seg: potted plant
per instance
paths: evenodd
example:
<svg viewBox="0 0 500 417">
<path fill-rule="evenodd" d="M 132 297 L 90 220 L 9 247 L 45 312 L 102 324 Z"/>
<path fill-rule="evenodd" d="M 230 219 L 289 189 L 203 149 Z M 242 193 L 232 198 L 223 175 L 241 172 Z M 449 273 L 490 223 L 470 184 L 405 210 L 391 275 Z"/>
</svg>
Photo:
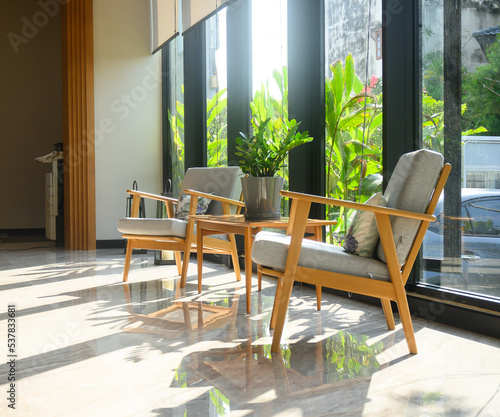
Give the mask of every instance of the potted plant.
<svg viewBox="0 0 500 417">
<path fill-rule="evenodd" d="M 240 132 L 241 137 L 237 138 L 236 154 L 242 158 L 239 162 L 242 170 L 246 175 L 242 180 L 242 187 L 246 209 L 245 216 L 249 218 L 262 219 L 274 219 L 280 217 L 280 196 L 279 192 L 283 187 L 284 179 L 276 174 L 285 165 L 290 150 L 314 139 L 308 136 L 308 132 L 298 132 L 299 123 L 295 119 L 289 120 L 279 118 L 275 119 L 268 118 L 262 121 L 255 118 L 251 121 L 255 132 L 251 135 Z"/>
</svg>

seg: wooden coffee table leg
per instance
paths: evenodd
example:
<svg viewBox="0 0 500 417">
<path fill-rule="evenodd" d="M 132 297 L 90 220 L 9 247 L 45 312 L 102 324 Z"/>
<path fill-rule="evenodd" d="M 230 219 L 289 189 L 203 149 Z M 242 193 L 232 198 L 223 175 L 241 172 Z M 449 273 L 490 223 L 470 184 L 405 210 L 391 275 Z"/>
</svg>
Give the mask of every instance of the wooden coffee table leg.
<svg viewBox="0 0 500 417">
<path fill-rule="evenodd" d="M 252 261 L 251 257 L 252 243 L 252 229 L 248 226 L 245 230 L 244 238 L 245 256 L 245 269 L 246 291 L 246 296 L 247 314 L 250 314 L 251 310 L 251 291 L 252 269 Z"/>
<path fill-rule="evenodd" d="M 198 286 L 198 293 L 200 294 L 202 290 L 202 279 L 203 257 L 203 231 L 200 226 L 198 221 L 197 228 L 197 252 Z"/>
</svg>

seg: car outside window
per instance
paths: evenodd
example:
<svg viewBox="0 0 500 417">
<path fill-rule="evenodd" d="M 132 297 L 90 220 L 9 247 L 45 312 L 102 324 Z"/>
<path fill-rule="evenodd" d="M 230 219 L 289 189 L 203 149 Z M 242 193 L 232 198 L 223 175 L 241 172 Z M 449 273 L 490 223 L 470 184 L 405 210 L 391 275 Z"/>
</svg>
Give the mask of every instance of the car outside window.
<svg viewBox="0 0 500 417">
<path fill-rule="evenodd" d="M 500 233 L 500 199 L 488 199 L 490 200 L 478 199 L 480 200 L 475 200 L 467 204 L 467 208 L 471 221 L 473 232 L 476 236 L 488 236 L 497 237 Z"/>
<path fill-rule="evenodd" d="M 461 215 L 462 216 L 461 225 L 462 235 L 473 235 L 472 225 L 471 221 L 471 217 L 467 210 L 464 206 L 462 206 Z"/>
<path fill-rule="evenodd" d="M 461 228 L 463 235 L 472 235 L 472 227 L 470 219 L 466 209 L 462 205 L 461 215 L 461 219 L 462 223 Z M 429 231 L 443 235 L 444 219 L 444 213 L 439 213 L 441 214 L 436 214 L 436 218 L 435 222 L 430 223 L 428 229 Z"/>
</svg>

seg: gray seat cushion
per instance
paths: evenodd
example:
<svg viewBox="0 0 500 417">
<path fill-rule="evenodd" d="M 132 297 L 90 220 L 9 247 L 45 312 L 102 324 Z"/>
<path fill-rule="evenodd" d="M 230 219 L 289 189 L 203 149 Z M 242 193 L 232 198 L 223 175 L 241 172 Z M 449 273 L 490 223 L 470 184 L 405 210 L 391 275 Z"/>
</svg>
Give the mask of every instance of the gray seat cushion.
<svg viewBox="0 0 500 417">
<path fill-rule="evenodd" d="M 187 227 L 187 221 L 179 219 L 172 219 L 166 218 L 162 219 L 152 218 L 121 218 L 118 223 L 118 230 L 123 234 L 157 236 L 172 236 L 174 237 L 185 238 Z M 210 238 L 225 240 L 229 240 L 227 235 L 210 235 Z M 194 235 L 196 235 L 196 224 L 193 231 Z"/>
<path fill-rule="evenodd" d="M 405 154 L 400 158 L 390 179 L 384 195 L 388 207 L 421 213 L 425 213 L 434 189 L 444 164 L 444 159 L 441 154 L 430 150 L 424 149 Z M 391 216 L 391 223 L 395 243 L 397 248 L 399 263 L 403 264 L 406 260 L 420 225 L 420 221 L 401 217 Z M 376 253 L 379 260 L 386 261 L 380 241 Z"/>
<path fill-rule="evenodd" d="M 299 267 L 300 266 L 335 272 L 385 281 L 389 281 L 389 274 L 386 264 L 378 260 L 371 258 L 362 257 L 346 253 L 342 247 L 320 242 L 304 239 L 298 263 Z M 279 233 L 263 231 L 257 234 L 252 249 L 252 260 L 258 264 L 272 268 L 284 270 L 290 242 L 290 237 Z M 300 276 L 296 278 L 300 282 Z"/>
<path fill-rule="evenodd" d="M 121 218 L 118 223 L 118 230 L 123 234 L 139 235 L 158 236 L 172 236 L 181 238 L 185 238 L 186 234 L 187 222 L 183 220 L 177 219 L 135 218 Z"/>
</svg>

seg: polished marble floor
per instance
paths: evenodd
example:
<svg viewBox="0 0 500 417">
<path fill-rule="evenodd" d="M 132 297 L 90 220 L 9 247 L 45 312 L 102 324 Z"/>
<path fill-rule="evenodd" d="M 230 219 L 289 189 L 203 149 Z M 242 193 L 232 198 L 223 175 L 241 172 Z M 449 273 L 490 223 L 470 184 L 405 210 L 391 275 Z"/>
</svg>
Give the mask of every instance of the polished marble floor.
<svg viewBox="0 0 500 417">
<path fill-rule="evenodd" d="M 175 266 L 155 266 L 152 255 L 135 255 L 128 284 L 121 283 L 124 255 L 122 250 L 101 250 L 90 252 L 68 252 L 51 247 L 6 250 L 0 246 L 0 341 L 2 353 L 0 415 L 72 417 L 105 416 L 465 416 L 500 416 L 500 341 L 416 318 L 414 322 L 419 355 L 409 355 L 400 323 L 394 331 L 387 331 L 381 308 L 324 293 L 321 312 L 315 310 L 315 290 L 295 285 L 280 354 L 271 354 L 269 324 L 274 292 L 274 279 L 265 279 L 262 291 L 258 293 L 254 276 L 251 315 L 246 314 L 244 287 L 226 267 L 205 262 L 202 295 L 196 292 L 196 263 L 191 261 L 187 287 L 180 290 Z M 9 373 L 7 343 L 8 307 L 15 304 L 15 411 L 8 408 Z"/>
</svg>

